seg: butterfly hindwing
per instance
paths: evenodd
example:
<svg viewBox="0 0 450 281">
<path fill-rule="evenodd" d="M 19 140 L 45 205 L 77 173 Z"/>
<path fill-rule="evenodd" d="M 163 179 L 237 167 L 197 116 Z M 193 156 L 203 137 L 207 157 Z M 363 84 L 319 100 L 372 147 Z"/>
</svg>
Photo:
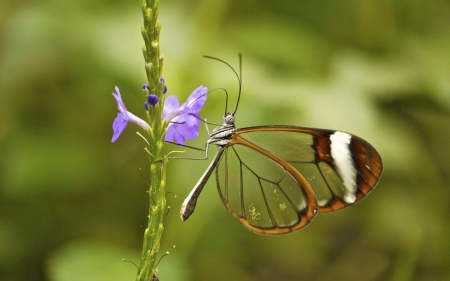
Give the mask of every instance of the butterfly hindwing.
<svg viewBox="0 0 450 281">
<path fill-rule="evenodd" d="M 247 228 L 257 233 L 272 235 L 287 233 L 300 229 L 309 223 L 317 213 L 317 204 L 314 194 L 305 179 L 287 162 L 275 155 L 236 135 L 230 145 L 226 147 L 216 171 L 216 177 L 219 194 L 227 209 Z"/>
</svg>

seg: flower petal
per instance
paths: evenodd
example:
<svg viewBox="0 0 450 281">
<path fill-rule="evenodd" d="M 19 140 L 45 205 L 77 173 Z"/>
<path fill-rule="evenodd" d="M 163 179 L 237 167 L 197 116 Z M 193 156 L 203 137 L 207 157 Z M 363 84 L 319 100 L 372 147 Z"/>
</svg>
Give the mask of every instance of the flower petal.
<svg viewBox="0 0 450 281">
<path fill-rule="evenodd" d="M 120 113 L 119 112 L 113 123 L 113 136 L 111 141 L 114 142 L 118 139 L 121 133 L 123 132 L 126 127 L 128 123 L 128 119 L 124 114 Z"/>
<path fill-rule="evenodd" d="M 122 100 L 120 92 L 118 87 L 117 86 L 115 87 L 116 93 L 112 93 L 112 94 L 115 98 L 117 103 L 118 103 L 118 110 L 122 113 L 126 115 L 127 110 L 125 105 Z"/>
<path fill-rule="evenodd" d="M 172 142 L 174 142 L 180 145 L 184 145 L 185 144 L 185 140 L 183 134 L 183 132 L 179 131 L 183 129 L 183 125 L 172 123 L 171 123 L 168 128 L 167 133 L 166 131 L 165 141 Z"/>
<path fill-rule="evenodd" d="M 202 85 L 195 89 L 194 91 L 188 98 L 186 102 L 186 106 L 193 110 L 195 112 L 199 112 L 203 106 L 206 101 L 207 97 L 208 88 Z"/>
<path fill-rule="evenodd" d="M 173 142 L 174 140 L 174 138 L 175 130 L 172 129 L 173 125 L 176 125 L 174 124 L 169 124 L 168 128 L 166 132 L 165 139 L 165 141 L 169 142 Z"/>
<path fill-rule="evenodd" d="M 175 141 L 176 143 L 180 145 L 185 145 L 185 138 L 183 134 L 178 130 L 175 130 L 175 135 L 174 133 Z M 179 125 L 176 125 L 176 127 L 179 127 Z"/>
<path fill-rule="evenodd" d="M 164 104 L 163 113 L 162 117 L 165 118 L 167 114 L 168 114 L 171 112 L 177 111 L 179 107 L 179 104 L 177 96 L 171 95 L 173 96 L 168 96 L 165 100 Z M 168 120 L 170 120 L 169 118 Z"/>
<path fill-rule="evenodd" d="M 197 127 L 197 129 L 198 129 L 200 122 L 200 115 L 196 112 L 188 111 L 190 112 L 185 113 L 184 116 L 186 127 L 190 128 Z"/>
<path fill-rule="evenodd" d="M 163 118 L 171 122 L 167 128 L 165 140 L 168 141 L 175 142 L 180 145 L 184 145 L 186 139 L 194 139 L 199 135 L 200 116 L 198 113 L 201 109 L 206 101 L 208 89 L 204 86 L 200 86 L 190 95 L 186 102 L 179 106 L 177 96 L 170 96 L 165 101 L 163 113 Z"/>
</svg>

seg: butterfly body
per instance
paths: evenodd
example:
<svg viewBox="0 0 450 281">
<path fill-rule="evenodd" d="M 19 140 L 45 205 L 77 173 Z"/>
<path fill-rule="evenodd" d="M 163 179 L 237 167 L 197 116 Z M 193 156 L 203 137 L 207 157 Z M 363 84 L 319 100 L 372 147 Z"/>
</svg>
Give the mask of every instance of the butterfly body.
<svg viewBox="0 0 450 281">
<path fill-rule="evenodd" d="M 236 127 L 234 121 L 234 116 L 229 113 L 227 113 L 224 118 L 224 124 L 216 128 L 210 133 L 209 134 L 210 139 L 207 142 L 207 147 L 211 144 L 215 144 L 219 146 L 224 146 L 228 145 L 231 139 L 233 139 L 236 129 Z"/>
</svg>

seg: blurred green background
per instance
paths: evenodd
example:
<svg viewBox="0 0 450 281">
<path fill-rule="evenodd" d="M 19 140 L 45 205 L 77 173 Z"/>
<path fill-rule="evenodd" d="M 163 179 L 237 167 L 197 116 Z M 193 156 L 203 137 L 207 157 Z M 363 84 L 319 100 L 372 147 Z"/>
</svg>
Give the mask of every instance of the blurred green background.
<svg viewBox="0 0 450 281">
<path fill-rule="evenodd" d="M 166 228 L 160 254 L 171 251 L 158 266 L 160 281 L 222 280 L 450 280 L 450 2 L 443 0 L 323 0 L 315 1 L 161 0 L 162 51 L 166 58 L 164 72 L 170 94 L 177 94 L 183 101 L 200 83 L 212 88 L 224 87 L 230 92 L 230 108 L 237 99 L 237 80 L 225 65 L 200 57 L 205 54 L 219 57 L 238 67 L 238 51 L 243 53 L 243 93 L 237 117 L 237 127 L 277 124 L 285 124 L 338 129 L 361 136 L 375 146 L 383 158 L 385 170 L 378 187 L 363 202 L 342 211 L 318 216 L 309 227 L 295 233 L 278 237 L 266 237 L 253 234 L 240 225 L 223 207 L 213 181 L 207 184 L 194 215 L 183 224 L 178 215 L 181 204 L 210 161 L 170 161 L 168 176 L 168 190 L 178 195 L 167 197 L 171 210 L 165 221 Z M 146 81 L 141 50 L 144 44 L 140 36 L 142 21 L 139 1 L 86 1 L 0 1 L 0 281 L 135 280 L 136 268 L 130 263 L 122 263 L 122 257 L 138 263 L 148 202 L 145 192 L 147 186 L 139 171 L 148 178 L 148 164 L 143 141 L 134 134 L 140 129 L 132 123 L 116 143 L 111 144 L 112 124 L 118 108 L 110 92 L 119 85 L 128 110 L 144 117 L 141 84 Z M 223 94 L 210 95 L 201 115 L 220 124 L 224 108 Z M 202 125 L 201 136 L 190 145 L 203 147 L 208 135 Z M 189 151 L 186 155 L 195 156 L 199 154 Z"/>
</svg>

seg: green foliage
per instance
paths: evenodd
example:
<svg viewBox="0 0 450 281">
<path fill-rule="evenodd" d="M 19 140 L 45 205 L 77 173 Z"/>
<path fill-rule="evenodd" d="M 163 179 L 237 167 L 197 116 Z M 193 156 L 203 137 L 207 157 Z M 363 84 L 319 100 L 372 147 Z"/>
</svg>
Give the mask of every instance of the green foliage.
<svg viewBox="0 0 450 281">
<path fill-rule="evenodd" d="M 178 212 L 182 202 L 209 163 L 205 161 L 169 161 L 166 190 L 178 195 L 166 195 L 170 211 L 164 221 L 165 227 L 160 253 L 171 252 L 158 266 L 160 280 L 448 280 L 450 276 L 449 204 L 450 192 L 450 73 L 449 4 L 444 1 L 267 1 L 184 1 L 166 0 L 161 2 L 159 18 L 164 24 L 160 42 L 165 54 L 164 76 L 171 90 L 183 100 L 199 84 L 229 90 L 231 109 L 236 101 L 237 81 L 229 69 L 217 63 L 202 59 L 201 55 L 214 55 L 237 67 L 237 52 L 243 52 L 243 96 L 236 116 L 238 127 L 269 124 L 285 124 L 340 129 L 362 137 L 374 145 L 383 157 L 385 170 L 379 186 L 361 203 L 337 213 L 318 216 L 310 226 L 300 232 L 280 237 L 262 237 L 245 230 L 221 205 L 214 182 L 209 182 L 199 200 L 195 214 L 185 224 L 179 219 Z M 87 1 L 67 2 L 45 0 L 18 4 L 0 3 L 0 188 L 0 281 L 52 280 L 131 280 L 137 271 L 132 264 L 120 262 L 124 258 L 138 263 L 144 229 L 140 227 L 148 213 L 147 184 L 137 169 L 148 171 L 149 165 L 143 150 L 145 143 L 129 128 L 113 146 L 111 123 L 118 112 L 111 94 L 114 85 L 120 85 L 122 93 L 141 93 L 140 86 L 147 78 L 142 66 L 141 9 L 136 1 Z M 201 115 L 212 122 L 221 123 L 225 97 L 219 93 L 210 95 Z M 127 105 L 132 112 L 143 112 L 141 96 L 127 96 Z M 206 132 L 202 126 L 200 137 L 188 145 L 204 147 Z M 188 150 L 183 156 L 199 156 L 203 153 Z M 170 145 L 167 151 L 180 149 Z"/>
</svg>

